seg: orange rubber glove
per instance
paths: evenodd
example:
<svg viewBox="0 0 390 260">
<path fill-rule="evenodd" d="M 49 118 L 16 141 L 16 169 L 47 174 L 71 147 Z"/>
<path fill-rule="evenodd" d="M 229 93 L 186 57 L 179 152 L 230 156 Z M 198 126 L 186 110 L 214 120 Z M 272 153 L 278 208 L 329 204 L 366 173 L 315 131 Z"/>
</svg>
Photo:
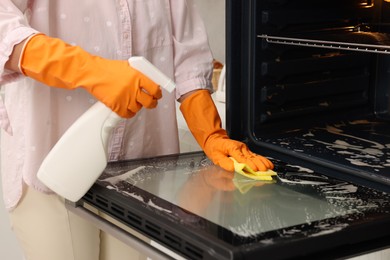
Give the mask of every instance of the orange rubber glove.
<svg viewBox="0 0 390 260">
<path fill-rule="evenodd" d="M 110 108 L 119 115 L 126 118 L 130 118 L 143 107 L 152 108 L 156 107 L 158 99 L 162 98 L 162 93 L 160 87 L 143 74 L 131 67 L 127 61 L 111 60 L 92 55 L 77 46 L 72 46 L 67 44 L 60 39 L 52 38 L 42 34 L 39 34 L 32 37 L 25 45 L 20 59 L 19 66 L 22 72 L 26 75 L 49 86 L 70 89 L 74 89 L 80 87 L 84 88 L 96 98 Z"/>
<path fill-rule="evenodd" d="M 255 171 L 265 171 L 274 167 L 272 163 L 265 157 L 252 153 L 244 143 L 230 139 L 225 130 L 221 128 L 221 121 L 214 103 L 210 95 L 208 90 L 199 90 L 184 99 L 180 107 L 180 109 L 184 117 L 191 132 L 208 157 L 216 164 L 229 171 L 234 171 L 234 162 L 228 157 L 232 157 L 237 161 L 241 163 L 245 163 Z"/>
</svg>

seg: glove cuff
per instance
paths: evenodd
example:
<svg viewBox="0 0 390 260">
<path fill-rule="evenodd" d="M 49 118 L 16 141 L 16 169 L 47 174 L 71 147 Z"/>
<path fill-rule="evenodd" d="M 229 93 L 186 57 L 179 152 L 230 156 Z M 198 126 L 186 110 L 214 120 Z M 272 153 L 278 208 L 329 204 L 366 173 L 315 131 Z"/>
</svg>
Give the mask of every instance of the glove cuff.
<svg viewBox="0 0 390 260">
<path fill-rule="evenodd" d="M 26 47 L 31 39 L 35 37 L 41 35 L 45 35 L 41 33 L 37 33 L 37 34 L 30 35 L 26 40 L 23 45 L 20 57 L 18 61 L 18 68 L 20 72 L 21 73 L 25 76 L 27 76 L 23 69 L 22 64 L 22 62 L 23 60 Z"/>
<path fill-rule="evenodd" d="M 198 90 L 183 101 L 180 107 L 180 109 L 184 117 L 191 132 L 199 144 L 206 153 L 208 149 L 207 145 L 209 141 L 215 138 L 225 137 L 228 138 L 226 131 L 221 127 L 222 123 L 217 110 L 208 90 Z"/>
</svg>

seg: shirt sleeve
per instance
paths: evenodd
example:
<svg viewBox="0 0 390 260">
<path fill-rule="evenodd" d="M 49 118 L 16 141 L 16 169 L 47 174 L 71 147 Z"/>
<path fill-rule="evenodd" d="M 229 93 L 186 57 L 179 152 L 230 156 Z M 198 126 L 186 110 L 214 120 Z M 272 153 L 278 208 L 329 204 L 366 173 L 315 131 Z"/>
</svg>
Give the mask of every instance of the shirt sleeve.
<svg viewBox="0 0 390 260">
<path fill-rule="evenodd" d="M 1 0 L 0 3 L 0 89 L 3 84 L 13 80 L 21 76 L 20 73 L 13 72 L 5 70 L 5 64 L 8 60 L 14 46 L 36 32 L 36 31 L 29 26 L 26 18 L 20 9 L 14 5 L 13 1 L 5 0 Z M 0 95 L 0 128 L 4 129 L 8 134 L 12 135 L 12 130 L 6 108 Z"/>
<path fill-rule="evenodd" d="M 211 81 L 213 69 L 212 63 L 213 59 L 209 46 L 207 34 L 202 20 L 196 8 L 194 0 L 172 0 L 170 1 L 174 54 L 175 75 L 176 87 L 176 98 L 178 99 L 183 95 L 190 91 L 197 89 L 208 89 L 212 92 L 212 86 Z"/>
<path fill-rule="evenodd" d="M 8 71 L 4 68 L 5 64 L 8 60 L 11 53 L 15 45 L 19 43 L 25 39 L 29 36 L 37 32 L 37 31 L 30 27 L 27 20 L 25 16 L 19 8 L 15 6 L 13 2 L 9 0 L 1 0 L 0 3 L 0 83 L 2 84 L 16 77 L 18 73 Z"/>
</svg>

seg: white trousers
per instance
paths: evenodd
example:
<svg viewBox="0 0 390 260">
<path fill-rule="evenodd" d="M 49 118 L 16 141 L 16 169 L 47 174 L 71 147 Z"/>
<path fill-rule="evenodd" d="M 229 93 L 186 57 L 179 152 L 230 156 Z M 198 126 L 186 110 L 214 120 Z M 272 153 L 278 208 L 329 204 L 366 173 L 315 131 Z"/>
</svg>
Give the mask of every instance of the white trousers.
<svg viewBox="0 0 390 260">
<path fill-rule="evenodd" d="M 101 231 L 92 224 L 76 215 L 66 209 L 64 199 L 56 195 L 49 195 L 38 192 L 32 188 L 26 187 L 22 199 L 17 207 L 9 213 L 12 228 L 22 248 L 26 260 L 105 260 L 128 259 L 146 259 L 139 253 L 115 238 Z"/>
</svg>

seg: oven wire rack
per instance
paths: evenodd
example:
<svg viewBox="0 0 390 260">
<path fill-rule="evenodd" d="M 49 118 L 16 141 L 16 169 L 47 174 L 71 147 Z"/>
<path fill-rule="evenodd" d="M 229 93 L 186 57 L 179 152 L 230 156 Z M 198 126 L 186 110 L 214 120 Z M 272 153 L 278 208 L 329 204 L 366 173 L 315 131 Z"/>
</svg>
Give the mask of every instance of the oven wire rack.
<svg viewBox="0 0 390 260">
<path fill-rule="evenodd" d="M 264 39 L 269 43 L 277 44 L 292 45 L 306 47 L 311 47 L 333 49 L 354 51 L 375 53 L 384 54 L 390 54 L 390 46 L 386 45 L 365 44 L 359 43 L 354 43 L 334 41 L 319 40 L 315 40 L 299 38 L 295 38 L 275 36 L 271 36 L 263 34 L 256 37 Z"/>
</svg>

